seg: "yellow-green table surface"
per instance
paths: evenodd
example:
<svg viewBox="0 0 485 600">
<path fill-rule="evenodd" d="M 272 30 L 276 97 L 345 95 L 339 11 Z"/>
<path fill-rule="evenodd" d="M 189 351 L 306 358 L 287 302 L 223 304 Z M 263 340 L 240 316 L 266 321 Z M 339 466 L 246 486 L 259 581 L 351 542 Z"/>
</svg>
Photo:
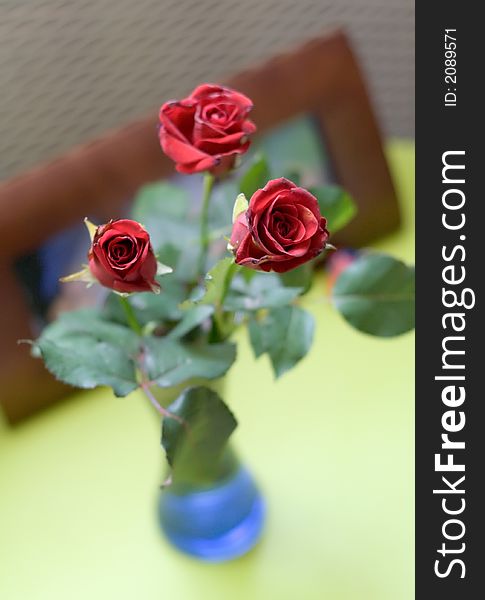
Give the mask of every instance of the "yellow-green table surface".
<svg viewBox="0 0 485 600">
<path fill-rule="evenodd" d="M 267 526 L 261 544 L 243 559 L 217 565 L 201 563 L 178 553 L 165 542 L 157 527 L 155 503 L 163 471 L 159 422 L 144 398 L 136 393 L 120 400 L 104 389 L 74 395 L 71 400 L 12 430 L 0 424 L 0 599 L 5 600 L 156 600 L 160 599 L 183 600 L 398 600 L 414 598 L 414 335 L 410 333 L 392 340 L 375 339 L 353 331 L 323 299 L 326 287 L 320 280 L 307 303 L 317 320 L 316 341 L 309 357 L 275 384 L 266 357 L 254 360 L 243 331 L 239 336 L 239 356 L 229 378 L 226 398 L 241 423 L 234 437 L 236 447 L 261 484 L 268 504 Z M 375 246 L 412 263 L 414 250 L 413 221 L 414 147 L 410 142 L 397 141 L 389 144 L 388 155 L 404 212 L 404 228 Z"/>
</svg>

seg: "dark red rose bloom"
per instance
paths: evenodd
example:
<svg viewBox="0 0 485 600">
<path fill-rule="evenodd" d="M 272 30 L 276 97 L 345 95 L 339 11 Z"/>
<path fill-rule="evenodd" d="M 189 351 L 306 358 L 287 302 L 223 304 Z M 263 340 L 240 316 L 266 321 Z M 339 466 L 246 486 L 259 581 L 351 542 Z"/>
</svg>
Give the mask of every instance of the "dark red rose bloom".
<svg viewBox="0 0 485 600">
<path fill-rule="evenodd" d="M 177 171 L 187 174 L 206 171 L 216 175 L 224 173 L 233 167 L 236 156 L 245 153 L 250 145 L 249 136 L 255 132 L 256 128 L 253 122 L 247 118 L 253 103 L 241 93 L 218 85 L 204 84 L 197 87 L 190 96 L 179 101 L 169 101 L 161 107 L 159 115 L 160 126 L 159 137 L 163 151 L 175 162 Z"/>
<path fill-rule="evenodd" d="M 160 286 L 155 280 L 157 269 L 157 262 L 151 246 L 148 232 L 136 221 L 125 219 L 111 221 L 97 228 L 88 254 L 89 268 L 93 276 L 104 286 L 122 293 L 150 291 L 158 292 Z"/>
<path fill-rule="evenodd" d="M 236 263 L 257 270 L 284 273 L 312 259 L 323 251 L 329 236 L 326 226 L 326 219 L 321 215 L 317 199 L 309 192 L 286 179 L 281 178 L 268 182 L 264 188 L 256 191 L 250 199 L 248 209 L 237 217 L 233 227 L 230 243 L 234 253 Z"/>
</svg>

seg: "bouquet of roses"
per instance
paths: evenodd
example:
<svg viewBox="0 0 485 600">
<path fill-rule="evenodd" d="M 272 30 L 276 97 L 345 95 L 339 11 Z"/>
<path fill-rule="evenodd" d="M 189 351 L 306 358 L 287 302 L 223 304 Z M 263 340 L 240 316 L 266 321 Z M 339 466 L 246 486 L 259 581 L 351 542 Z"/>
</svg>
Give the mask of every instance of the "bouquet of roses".
<svg viewBox="0 0 485 600">
<path fill-rule="evenodd" d="M 131 219 L 114 220 L 98 226 L 86 222 L 91 238 L 87 265 L 78 273 L 63 279 L 98 283 L 110 290 L 102 306 L 65 313 L 45 329 L 33 348 L 57 378 L 76 387 L 110 386 L 118 397 L 140 388 L 162 417 L 162 440 L 171 473 L 166 483 L 208 482 L 222 475 L 228 467 L 228 439 L 238 423 L 210 381 L 222 379 L 236 359 L 236 346 L 231 340 L 235 328 L 247 326 L 255 357 L 268 354 L 276 377 L 281 376 L 305 356 L 311 347 L 314 321 L 300 303 L 313 282 L 315 266 L 332 247 L 330 237 L 356 215 L 356 208 L 348 194 L 334 185 L 305 189 L 295 172 L 290 179 L 271 173 L 268 161 L 260 154 L 243 167 L 239 180 L 234 176 L 257 128 L 249 118 L 252 102 L 240 92 L 204 83 L 183 100 L 164 103 L 160 111 L 159 138 L 163 151 L 175 162 L 177 171 L 184 174 L 204 173 L 201 203 L 194 207 L 185 188 L 164 182 L 144 186 L 133 203 Z M 414 271 L 396 259 L 381 254 L 364 253 L 341 269 L 332 287 L 332 304 L 353 327 L 372 335 L 395 336 L 413 327 Z"/>
</svg>

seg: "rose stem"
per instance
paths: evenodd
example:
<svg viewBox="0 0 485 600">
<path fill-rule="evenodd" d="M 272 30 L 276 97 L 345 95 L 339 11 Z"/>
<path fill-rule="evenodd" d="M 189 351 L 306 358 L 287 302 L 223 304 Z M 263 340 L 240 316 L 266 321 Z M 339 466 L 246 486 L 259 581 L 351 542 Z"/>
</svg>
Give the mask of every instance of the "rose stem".
<svg viewBox="0 0 485 600">
<path fill-rule="evenodd" d="M 208 217 L 211 193 L 214 185 L 215 178 L 211 173 L 207 173 L 204 175 L 203 186 L 203 195 L 200 222 L 200 231 L 201 249 L 199 261 L 199 269 L 202 274 L 205 274 L 205 266 L 209 244 L 210 243 L 208 228 Z"/>
<path fill-rule="evenodd" d="M 150 389 L 149 383 L 147 381 L 147 375 L 138 364 L 138 368 L 142 378 L 141 387 L 146 396 L 157 411 L 160 414 L 164 417 L 173 419 L 185 426 L 186 424 L 184 420 L 161 406 L 154 396 Z M 138 322 L 135 314 L 133 308 L 125 296 L 118 296 L 122 307 L 126 316 L 128 323 L 133 331 L 139 335 L 142 335 L 142 327 Z"/>
<path fill-rule="evenodd" d="M 229 290 L 231 285 L 232 280 L 234 276 L 240 269 L 239 265 L 233 263 L 228 271 L 225 279 L 223 288 L 221 296 L 218 303 L 215 307 L 214 320 L 218 330 L 221 335 L 217 341 L 224 341 L 227 336 L 226 326 L 223 307 L 224 301 Z"/>
<path fill-rule="evenodd" d="M 185 426 L 186 424 L 184 420 L 176 414 L 172 413 L 160 405 L 152 393 L 147 383 L 143 383 L 141 386 L 145 394 L 151 403 L 155 408 L 162 416 L 167 418 L 171 418 L 177 421 L 181 424 Z"/>
<path fill-rule="evenodd" d="M 142 335 L 142 327 L 138 322 L 133 309 L 131 305 L 128 301 L 126 297 L 122 296 L 118 296 L 122 307 L 126 317 L 128 323 L 132 330 L 138 335 Z"/>
</svg>

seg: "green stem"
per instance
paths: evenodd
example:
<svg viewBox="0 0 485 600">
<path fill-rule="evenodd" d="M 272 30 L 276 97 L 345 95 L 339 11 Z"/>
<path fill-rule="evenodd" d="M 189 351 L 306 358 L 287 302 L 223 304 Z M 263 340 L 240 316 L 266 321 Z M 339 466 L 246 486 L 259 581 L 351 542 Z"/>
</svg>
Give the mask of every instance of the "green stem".
<svg viewBox="0 0 485 600">
<path fill-rule="evenodd" d="M 200 273 L 205 274 L 206 261 L 210 240 L 208 224 L 209 207 L 211 194 L 215 180 L 214 176 L 209 173 L 204 174 L 203 189 L 203 195 L 200 222 L 200 240 L 201 248 L 199 262 L 199 269 Z"/>
<path fill-rule="evenodd" d="M 227 273 L 225 278 L 221 296 L 218 303 L 215 305 L 214 320 L 213 341 L 220 342 L 225 341 L 233 331 L 234 327 L 228 325 L 227 318 L 228 314 L 233 319 L 235 314 L 231 313 L 225 313 L 223 309 L 224 301 L 231 285 L 232 280 L 241 267 L 234 263 L 231 266 Z"/>
<path fill-rule="evenodd" d="M 139 324 L 132 306 L 128 301 L 126 297 L 122 296 L 118 296 L 122 307 L 126 317 L 128 323 L 131 328 L 136 334 L 141 335 L 142 333 L 142 328 L 140 324 Z"/>
<path fill-rule="evenodd" d="M 143 370 L 139 363 L 137 370 L 141 378 L 141 387 L 148 399 L 160 415 L 167 418 L 171 418 L 179 422 L 185 427 L 186 425 L 185 421 L 162 406 L 160 404 L 156 399 L 150 389 L 149 383 L 147 381 L 147 375 Z M 125 296 L 118 295 L 119 299 L 129 325 L 134 332 L 139 335 L 142 335 L 143 330 L 137 319 L 133 308 Z"/>
<path fill-rule="evenodd" d="M 143 383 L 141 387 L 152 405 L 162 417 L 170 418 L 175 420 L 185 427 L 187 426 L 186 422 L 182 418 L 175 414 L 170 412 L 169 410 L 165 408 L 158 402 L 147 384 Z"/>
</svg>

